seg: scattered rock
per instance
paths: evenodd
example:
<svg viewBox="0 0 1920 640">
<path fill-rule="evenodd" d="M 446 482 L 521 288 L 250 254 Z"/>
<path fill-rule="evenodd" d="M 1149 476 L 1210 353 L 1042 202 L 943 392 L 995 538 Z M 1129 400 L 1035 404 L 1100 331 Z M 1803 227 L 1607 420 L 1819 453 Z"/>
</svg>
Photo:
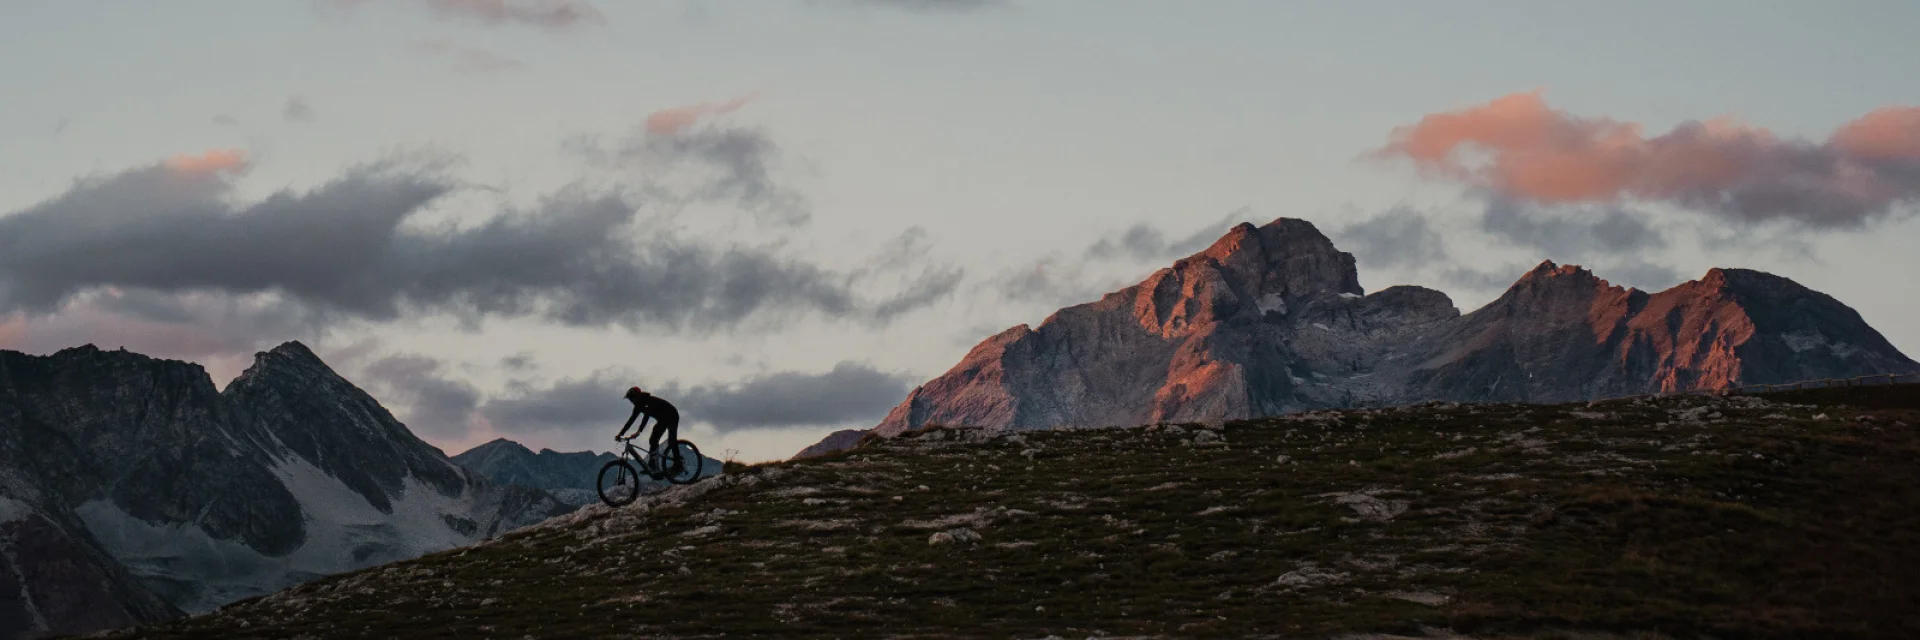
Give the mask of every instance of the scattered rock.
<svg viewBox="0 0 1920 640">
<path fill-rule="evenodd" d="M 1391 598 L 1413 602 L 1429 606 L 1442 606 L 1450 600 L 1450 596 L 1426 592 L 1392 592 L 1385 595 Z"/>
<path fill-rule="evenodd" d="M 1345 505 L 1353 509 L 1362 520 L 1381 521 L 1389 521 L 1406 511 L 1411 503 L 1404 500 L 1383 500 L 1376 496 L 1383 492 L 1376 490 L 1345 493 L 1322 494 L 1318 497 L 1333 497 L 1337 503 Z"/>
<path fill-rule="evenodd" d="M 971 529 L 965 528 L 956 528 L 931 534 L 927 542 L 931 545 L 937 545 L 975 542 L 982 538 L 981 534 Z"/>
</svg>

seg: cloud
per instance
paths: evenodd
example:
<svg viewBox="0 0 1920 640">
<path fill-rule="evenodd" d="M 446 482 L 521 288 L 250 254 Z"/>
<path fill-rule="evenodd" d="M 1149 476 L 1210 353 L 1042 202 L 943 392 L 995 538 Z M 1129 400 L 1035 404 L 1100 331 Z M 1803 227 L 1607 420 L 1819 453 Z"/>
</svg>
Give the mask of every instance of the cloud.
<svg viewBox="0 0 1920 640">
<path fill-rule="evenodd" d="M 628 415 L 621 398 L 625 388 L 638 384 L 673 403 L 681 411 L 683 422 L 709 424 L 722 430 L 840 425 L 866 421 L 876 422 L 907 395 L 913 381 L 902 375 L 880 371 L 867 364 L 844 360 L 826 372 L 779 371 L 758 375 L 736 383 L 686 386 L 676 384 L 646 385 L 631 371 L 601 370 L 582 378 L 563 379 L 544 388 L 530 388 L 489 400 L 481 409 L 488 422 L 501 431 L 582 431 L 604 429 L 611 435 Z"/>
<path fill-rule="evenodd" d="M 1137 262 L 1156 262 L 1172 260 L 1187 256 L 1208 248 L 1249 212 L 1244 207 L 1219 220 L 1203 226 L 1190 234 L 1181 238 L 1169 240 L 1165 231 L 1145 223 L 1136 223 L 1120 233 L 1105 235 L 1082 253 L 1085 258 L 1097 260 L 1129 260 Z"/>
<path fill-rule="evenodd" d="M 226 114 L 215 114 L 211 119 L 212 123 L 224 126 L 236 126 L 239 124 L 237 119 L 230 115 Z"/>
<path fill-rule="evenodd" d="M 207 292 L 175 294 L 136 289 L 104 288 L 71 298 L 58 308 L 42 313 L 23 312 L 0 313 L 0 347 L 41 354 L 90 343 L 105 349 L 124 348 L 151 356 L 197 362 L 205 366 L 216 384 L 223 384 L 246 367 L 254 352 L 292 339 L 312 339 L 324 333 L 318 317 L 303 307 L 272 294 L 238 296 Z"/>
<path fill-rule="evenodd" d="M 288 98 L 283 109 L 283 117 L 286 121 L 302 123 L 311 122 L 317 118 L 317 114 L 304 98 L 296 95 Z"/>
<path fill-rule="evenodd" d="M 485 317 L 538 317 L 578 326 L 648 326 L 699 333 L 729 330 L 755 318 L 773 322 L 808 314 L 873 323 L 934 302 L 926 290 L 951 290 L 938 277 L 914 281 L 898 293 L 872 301 L 863 295 L 872 277 L 833 271 L 765 248 L 678 236 L 660 225 L 640 225 L 640 212 L 621 197 L 565 189 L 524 210 L 505 210 L 467 227 L 406 225 L 455 189 L 449 180 L 428 172 L 391 163 L 362 166 L 306 192 L 281 191 L 254 203 L 233 203 L 232 178 L 246 167 L 243 152 L 217 151 L 79 181 L 63 194 L 0 218 L 0 311 L 51 311 L 79 293 L 108 286 L 164 292 L 276 293 L 331 317 L 391 320 L 410 312 L 445 313 L 472 320 Z"/>
<path fill-rule="evenodd" d="M 523 351 L 507 357 L 502 358 L 500 362 L 501 367 L 509 371 L 520 372 L 532 370 L 538 367 L 533 353 L 529 351 Z"/>
<path fill-rule="evenodd" d="M 756 94 L 747 94 L 722 103 L 704 103 L 661 109 L 650 114 L 645 118 L 644 127 L 648 133 L 656 135 L 670 135 L 679 133 L 689 128 L 703 118 L 727 114 L 737 110 L 756 98 Z"/>
<path fill-rule="evenodd" d="M 541 431 L 579 431 L 604 429 L 611 437 L 630 411 L 623 398 L 624 389 L 635 385 L 636 376 L 630 372 L 601 369 L 583 378 L 562 379 L 544 388 L 521 388 L 511 393 L 491 398 L 479 410 L 496 430 L 509 433 L 525 433 Z"/>
<path fill-rule="evenodd" d="M 714 105 L 696 105 L 654 112 L 639 131 L 609 143 L 586 136 L 568 142 L 570 150 L 594 165 L 628 171 L 667 193 L 683 193 L 690 198 L 709 201 L 729 201 L 766 223 L 796 227 L 811 220 L 810 205 L 802 195 L 773 179 L 773 168 L 782 156 L 779 146 L 762 130 L 742 127 L 692 126 L 702 119 L 737 109 L 748 97 Z"/>
<path fill-rule="evenodd" d="M 516 25 L 537 27 L 555 30 L 566 30 L 586 25 L 604 24 L 604 17 L 594 6 L 583 0 L 427 0 L 427 5 L 436 16 L 448 19 L 473 21 L 489 25 Z"/>
<path fill-rule="evenodd" d="M 1003 301 L 1059 306 L 1088 302 L 1138 281 L 1140 274 L 1132 271 L 1142 265 L 1162 266 L 1210 247 L 1235 224 L 1244 220 L 1251 212 L 1243 207 L 1178 238 L 1170 238 L 1166 231 L 1146 223 L 1135 223 L 1122 230 L 1105 234 L 1075 255 L 1050 254 L 1036 260 L 1007 268 L 979 285 Z M 1113 271 L 1116 266 L 1126 267 L 1125 273 Z"/>
<path fill-rule="evenodd" d="M 1617 207 L 1541 207 L 1528 202 L 1497 196 L 1489 197 L 1478 222 L 1480 229 L 1511 244 L 1535 249 L 1549 257 L 1564 260 L 1596 255 L 1637 254 L 1665 249 L 1669 243 L 1652 225 L 1646 216 Z"/>
<path fill-rule="evenodd" d="M 1909 161 L 1920 160 L 1920 107 L 1899 108 L 1895 107 L 1875 110 L 1843 126 L 1832 135 L 1831 144 L 1847 153 L 1858 157 L 1889 161 Z"/>
<path fill-rule="evenodd" d="M 1354 254 L 1359 262 L 1376 268 L 1414 267 L 1443 262 L 1448 258 L 1443 238 L 1433 228 L 1426 217 L 1409 208 L 1394 208 L 1363 221 L 1349 225 L 1334 232 L 1339 247 Z"/>
<path fill-rule="evenodd" d="M 586 26 L 605 24 L 604 16 L 591 4 L 583 0 L 414 0 L 415 4 L 424 5 L 432 16 L 443 20 L 475 23 L 490 26 L 517 26 L 544 29 L 554 32 L 563 32 Z M 320 0 L 321 7 L 339 9 L 353 9 L 371 2 L 371 0 Z"/>
<path fill-rule="evenodd" d="M 219 149 L 205 152 L 199 155 L 184 154 L 171 157 L 162 164 L 166 170 L 174 174 L 191 179 L 197 176 L 209 176 L 214 174 L 240 172 L 249 166 L 246 152 L 235 149 Z"/>
<path fill-rule="evenodd" d="M 1473 292 L 1501 291 L 1507 288 L 1529 269 L 1527 265 L 1516 263 L 1511 263 L 1501 267 L 1489 269 L 1457 264 L 1449 266 L 1439 272 L 1438 278 L 1442 283 Z"/>
<path fill-rule="evenodd" d="M 411 43 L 410 48 L 417 53 L 427 56 L 444 60 L 455 70 L 460 72 L 481 74 L 505 71 L 522 67 L 523 63 L 519 60 L 484 49 L 469 46 L 445 39 L 433 39 Z"/>
<path fill-rule="evenodd" d="M 842 361 L 825 373 L 782 371 L 760 375 L 736 384 L 691 387 L 683 390 L 667 389 L 657 392 L 677 404 L 686 418 L 712 424 L 723 429 L 838 425 L 854 422 L 876 422 L 905 397 L 914 380 L 902 375 L 880 371 L 865 363 Z"/>
<path fill-rule="evenodd" d="M 469 431 L 482 399 L 481 391 L 469 383 L 446 376 L 444 363 L 434 358 L 413 354 L 389 355 L 360 368 L 360 379 L 384 387 L 381 401 L 383 405 L 399 405 L 399 419 L 415 433 L 430 439 L 457 440 Z"/>
<path fill-rule="evenodd" d="M 1920 200 L 1920 106 L 1879 109 L 1841 127 L 1826 141 L 1793 140 L 1726 118 L 1686 122 L 1658 136 L 1645 137 L 1641 125 L 1604 118 L 1579 117 L 1551 108 L 1537 91 L 1509 95 L 1464 110 L 1426 115 L 1416 124 L 1397 128 L 1376 157 L 1408 159 L 1427 176 L 1459 181 L 1508 196 L 1544 204 L 1611 203 L 1627 200 L 1673 204 L 1741 223 L 1790 221 L 1814 228 L 1859 228 Z"/>
</svg>

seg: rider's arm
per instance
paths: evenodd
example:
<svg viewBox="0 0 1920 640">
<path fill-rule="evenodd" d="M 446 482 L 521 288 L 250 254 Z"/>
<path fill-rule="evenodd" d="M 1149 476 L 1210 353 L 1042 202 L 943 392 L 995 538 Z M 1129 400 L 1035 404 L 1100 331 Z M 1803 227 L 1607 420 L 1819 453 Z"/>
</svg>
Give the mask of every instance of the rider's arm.
<svg viewBox="0 0 1920 640">
<path fill-rule="evenodd" d="M 640 417 L 642 412 L 640 407 L 636 405 L 632 413 L 620 430 L 616 438 L 624 438 L 627 431 L 633 424 L 636 419 Z M 641 429 L 636 435 L 640 432 L 644 432 L 646 423 L 642 422 Z"/>
</svg>

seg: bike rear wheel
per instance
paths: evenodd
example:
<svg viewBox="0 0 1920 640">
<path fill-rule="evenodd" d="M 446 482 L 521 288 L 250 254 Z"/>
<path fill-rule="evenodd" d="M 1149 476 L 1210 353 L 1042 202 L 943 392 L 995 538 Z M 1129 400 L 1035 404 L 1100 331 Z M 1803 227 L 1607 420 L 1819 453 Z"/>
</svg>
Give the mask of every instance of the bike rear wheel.
<svg viewBox="0 0 1920 640">
<path fill-rule="evenodd" d="M 667 481 L 674 484 L 688 484 L 698 480 L 701 476 L 702 466 L 704 460 L 695 444 L 685 440 L 675 441 L 672 451 L 667 457 L 662 471 L 666 476 Z M 676 472 L 673 468 L 674 454 L 678 454 L 680 469 Z"/>
<path fill-rule="evenodd" d="M 601 468 L 598 478 L 598 493 L 603 502 L 612 507 L 624 506 L 633 502 L 640 495 L 642 473 L 625 459 L 617 459 L 609 462 Z"/>
</svg>

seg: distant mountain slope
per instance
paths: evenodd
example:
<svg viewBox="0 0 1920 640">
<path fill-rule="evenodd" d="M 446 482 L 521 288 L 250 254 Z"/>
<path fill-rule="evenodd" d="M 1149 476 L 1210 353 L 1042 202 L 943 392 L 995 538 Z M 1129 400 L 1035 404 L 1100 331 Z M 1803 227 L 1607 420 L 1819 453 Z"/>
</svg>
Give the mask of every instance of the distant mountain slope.
<svg viewBox="0 0 1920 640">
<path fill-rule="evenodd" d="M 543 449 L 537 453 L 514 441 L 499 438 L 454 456 L 451 460 L 499 484 L 546 490 L 563 502 L 576 505 L 590 504 L 598 500 L 597 488 L 598 474 L 602 465 L 617 458 L 612 453 L 580 452 L 564 453 Z M 722 461 L 703 455 L 702 476 L 712 476 L 721 472 Z M 643 479 L 643 491 L 657 490 L 666 486 L 665 482 Z"/>
<path fill-rule="evenodd" d="M 598 470 L 607 462 L 615 459 L 614 454 L 587 452 L 561 453 L 546 449 L 536 453 L 513 441 L 500 438 L 451 457 L 453 461 L 499 484 L 546 490 L 563 502 L 576 505 L 589 504 L 599 499 L 595 493 Z"/>
<path fill-rule="evenodd" d="M 591 507 L 475 546 L 309 583 L 205 616 L 113 633 L 114 638 L 291 637 L 401 638 L 425 630 L 448 637 L 1145 638 L 1920 638 L 1920 442 L 1920 389 L 1906 385 L 1729 397 L 1688 395 L 1565 404 L 1450 404 L 1306 413 L 1223 424 L 1002 432 L 935 428 L 875 440 L 850 453 L 765 465 L 649 496 L 627 508 Z"/>
<path fill-rule="evenodd" d="M 257 355 L 255 363 L 221 393 L 198 365 L 85 346 L 41 357 L 0 350 L 0 497 L 8 501 L 0 534 L 13 536 L 14 580 L 25 574 L 23 591 L 0 588 L 0 611 L 13 593 L 26 593 L 24 607 L 40 613 L 26 628 L 74 631 L 197 611 L 319 577 L 467 543 L 572 510 L 541 490 L 498 485 L 463 469 L 411 433 L 369 395 L 334 373 L 305 346 L 293 341 Z M 76 564 L 68 569 L 22 573 L 21 544 L 67 547 Z M 49 611 L 72 611 L 73 616 L 48 616 Z"/>
<path fill-rule="evenodd" d="M 596 481 L 595 474 L 603 464 L 617 458 L 613 454 L 589 452 L 560 453 L 546 448 L 537 453 L 514 441 L 499 438 L 451 457 L 454 462 L 476 471 L 498 483 L 546 489 L 577 489 L 594 490 Z"/>
<path fill-rule="evenodd" d="M 1070 425 L 1112 425 L 1247 418 L 1326 408 L 1389 405 L 1430 400 L 1546 402 L 1920 370 L 1843 303 L 1785 278 L 1742 269 L 1713 269 L 1702 279 L 1653 294 L 1609 284 L 1583 269 L 1546 262 L 1520 278 L 1501 298 L 1464 317 L 1440 291 L 1402 285 L 1364 296 L 1352 259 L 1307 221 L 1282 218 L 1260 227 L 1242 223 L 1215 244 L 1101 300 L 1061 309 L 1035 328 L 1021 324 L 983 341 L 950 370 L 915 389 L 871 431 L 886 436 L 937 424 L 1033 429 Z M 861 434 L 842 432 L 802 452 L 813 456 L 853 444 Z"/>
</svg>

